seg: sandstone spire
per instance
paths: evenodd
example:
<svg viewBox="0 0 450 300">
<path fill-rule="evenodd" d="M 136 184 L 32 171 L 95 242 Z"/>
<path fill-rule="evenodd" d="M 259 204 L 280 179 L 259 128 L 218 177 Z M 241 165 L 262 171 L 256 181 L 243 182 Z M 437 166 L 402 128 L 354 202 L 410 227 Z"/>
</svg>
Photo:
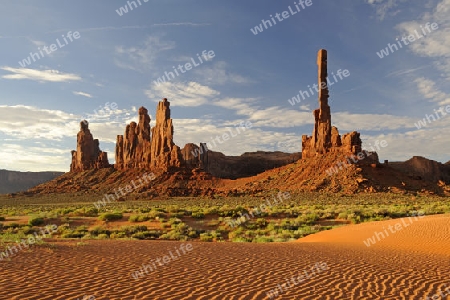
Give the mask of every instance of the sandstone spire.
<svg viewBox="0 0 450 300">
<path fill-rule="evenodd" d="M 72 152 L 72 162 L 70 168 L 70 172 L 79 172 L 91 169 L 96 169 L 105 168 L 110 166 L 108 161 L 107 154 L 99 149 L 99 143 L 98 139 L 94 139 L 90 131 L 88 122 L 85 120 L 80 123 L 80 130 L 77 135 L 77 150 Z"/>
<path fill-rule="evenodd" d="M 151 149 L 150 134 L 150 117 L 146 108 L 140 107 L 138 112 L 139 114 L 139 123 L 133 122 L 126 126 L 125 135 L 117 135 L 116 150 L 116 163 L 115 165 L 116 169 L 141 168 L 145 168 L 150 166 Z"/>
<path fill-rule="evenodd" d="M 331 111 L 328 103 L 329 93 L 327 81 L 327 51 L 323 49 L 320 49 L 317 56 L 318 72 L 318 94 L 319 108 L 313 111 L 315 122 L 312 136 L 302 135 L 302 158 L 307 158 L 333 151 L 341 151 L 356 154 L 361 151 L 361 141 L 358 132 L 355 131 L 344 135 L 342 139 L 337 128 L 331 125 Z"/>
<path fill-rule="evenodd" d="M 180 148 L 173 143 L 173 127 L 172 120 L 170 117 L 170 102 L 165 98 L 158 103 L 156 114 L 156 124 L 151 131 L 152 135 L 151 148 L 151 168 L 159 168 L 167 171 L 172 167 L 180 167 L 183 161 Z"/>
</svg>

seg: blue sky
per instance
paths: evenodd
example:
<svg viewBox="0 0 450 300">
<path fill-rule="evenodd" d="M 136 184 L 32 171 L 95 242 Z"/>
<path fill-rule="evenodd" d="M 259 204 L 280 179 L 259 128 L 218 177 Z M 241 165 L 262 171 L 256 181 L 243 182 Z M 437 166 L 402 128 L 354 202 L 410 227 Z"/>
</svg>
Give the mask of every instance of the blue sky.
<svg viewBox="0 0 450 300">
<path fill-rule="evenodd" d="M 123 134 L 126 124 L 137 119 L 137 109 L 141 106 L 148 108 L 154 126 L 155 104 L 164 97 L 170 100 L 175 129 L 174 142 L 181 147 L 190 142 L 207 142 L 243 121 L 251 121 L 251 128 L 212 149 L 232 156 L 257 150 L 294 152 L 301 151 L 301 134 L 311 134 L 314 120 L 311 111 L 318 106 L 316 94 L 293 106 L 287 101 L 317 82 L 316 54 L 320 48 L 328 49 L 328 73 L 346 69 L 351 75 L 330 85 L 330 101 L 333 125 L 337 126 L 342 134 L 354 130 L 360 131 L 365 145 L 386 139 L 388 146 L 379 150 L 380 159 L 405 160 L 416 154 L 443 162 L 450 160 L 450 144 L 448 134 L 450 115 L 443 115 L 418 129 L 414 124 L 435 110 L 450 104 L 450 0 L 339 0 L 335 1 L 313 0 L 298 12 L 255 35 L 250 30 L 276 14 L 295 9 L 294 0 L 226 1 L 181 0 L 149 1 L 140 0 L 141 4 L 121 16 L 115 11 L 129 4 L 122 0 L 76 1 L 27 1 L 17 0 L 4 3 L 0 12 L 0 168 L 27 171 L 59 170 L 68 172 L 71 156 L 69 151 L 76 148 L 76 137 L 81 119 L 88 119 L 92 133 L 113 163 L 116 134 Z M 438 28 L 382 58 L 376 54 L 399 39 L 428 24 L 437 23 Z M 184 65 L 192 59 L 199 65 L 160 85 L 153 82 L 180 64 Z M 53 44 L 56 49 L 27 64 L 23 62 L 29 55 Z M 214 51 L 214 57 L 205 59 L 200 65 L 197 55 L 205 51 Z M 118 108 L 99 111 L 107 103 L 114 103 Z M 79 39 L 67 39 L 69 32 L 79 32 Z"/>
</svg>

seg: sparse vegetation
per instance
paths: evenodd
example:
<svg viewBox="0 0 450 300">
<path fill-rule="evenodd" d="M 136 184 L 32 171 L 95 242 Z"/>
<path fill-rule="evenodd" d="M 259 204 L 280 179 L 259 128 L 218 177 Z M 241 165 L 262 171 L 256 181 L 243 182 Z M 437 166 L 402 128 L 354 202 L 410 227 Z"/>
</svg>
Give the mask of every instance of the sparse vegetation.
<svg viewBox="0 0 450 300">
<path fill-rule="evenodd" d="M 255 242 L 259 243 L 291 241 L 317 232 L 343 225 L 405 217 L 413 211 L 423 211 L 425 215 L 450 213 L 450 203 L 446 198 L 385 194 L 372 194 L 352 196 L 311 194 L 304 194 L 293 197 L 279 206 L 268 207 L 263 213 L 251 217 L 249 212 L 263 202 L 263 197 L 221 198 L 210 199 L 202 198 L 175 198 L 153 202 L 149 201 L 117 202 L 109 204 L 109 211 L 99 214 L 92 204 L 97 197 L 80 196 L 74 199 L 72 194 L 62 201 L 60 197 L 41 196 L 32 198 L 32 206 L 29 199 L 19 199 L 13 204 L 6 198 L 0 195 L 0 215 L 7 216 L 0 226 L 0 240 L 9 241 L 10 237 L 18 235 L 25 236 L 37 231 L 39 227 L 53 220 L 61 222 L 55 237 L 63 238 L 94 239 L 136 239 L 197 240 L 207 242 L 231 241 L 236 242 Z M 130 225 L 124 226 L 116 225 L 113 221 L 124 220 L 124 213 Z M 230 226 L 230 221 L 235 220 L 241 216 L 242 223 L 234 227 Z M 21 223 L 17 221 L 21 217 L 27 217 L 29 223 Z M 15 221 L 5 223 L 5 220 L 13 217 Z M 145 226 L 131 224 L 146 222 Z M 109 222 L 105 224 L 98 221 Z"/>
</svg>

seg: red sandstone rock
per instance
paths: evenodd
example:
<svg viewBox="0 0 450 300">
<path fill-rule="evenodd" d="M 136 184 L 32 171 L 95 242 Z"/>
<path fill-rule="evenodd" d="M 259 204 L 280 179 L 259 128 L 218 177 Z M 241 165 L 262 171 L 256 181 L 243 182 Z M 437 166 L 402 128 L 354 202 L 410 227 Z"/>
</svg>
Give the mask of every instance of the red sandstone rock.
<svg viewBox="0 0 450 300">
<path fill-rule="evenodd" d="M 172 120 L 170 117 L 170 104 L 165 97 L 163 100 L 158 103 L 156 114 L 156 124 L 151 131 L 152 135 L 151 148 L 151 163 L 150 161 L 151 168 L 155 168 L 162 169 L 166 171 L 174 167 L 181 167 L 183 164 L 182 156 L 180 148 L 173 143 L 173 127 Z"/>
<path fill-rule="evenodd" d="M 70 172 L 79 172 L 91 169 L 99 169 L 109 167 L 110 165 L 108 161 L 107 154 L 99 149 L 99 141 L 93 138 L 88 126 L 88 122 L 85 120 L 80 123 L 80 130 L 77 136 L 77 150 L 72 152 L 72 162 L 70 168 Z"/>
<path fill-rule="evenodd" d="M 117 135 L 116 150 L 116 163 L 115 165 L 116 169 L 143 168 L 150 167 L 151 148 L 150 135 L 150 117 L 146 108 L 140 106 L 139 111 L 139 123 L 132 122 L 126 126 L 125 135 Z"/>
<path fill-rule="evenodd" d="M 361 144 L 362 144 L 358 132 L 354 131 L 343 136 L 342 139 L 337 128 L 331 125 L 331 116 L 330 107 L 328 104 L 329 93 L 327 83 L 327 50 L 321 49 L 318 53 L 317 62 L 318 66 L 319 104 L 319 108 L 313 111 L 315 122 L 312 136 L 302 135 L 302 158 L 310 158 L 330 152 L 346 152 L 350 154 L 357 154 L 362 151 Z"/>
</svg>

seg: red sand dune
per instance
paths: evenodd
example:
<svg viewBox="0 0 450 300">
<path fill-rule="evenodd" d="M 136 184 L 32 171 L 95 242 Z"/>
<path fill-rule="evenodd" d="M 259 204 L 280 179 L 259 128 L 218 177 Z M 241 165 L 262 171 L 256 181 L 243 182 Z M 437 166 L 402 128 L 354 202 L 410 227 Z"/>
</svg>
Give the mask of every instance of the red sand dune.
<svg viewBox="0 0 450 300">
<path fill-rule="evenodd" d="M 325 263 L 329 268 L 285 290 L 274 299 L 423 299 L 427 296 L 433 296 L 450 284 L 450 214 L 425 217 L 368 247 L 362 242 L 377 232 L 400 221 L 394 220 L 348 226 L 310 236 L 292 243 L 255 244 L 235 243 L 192 243 L 193 250 L 162 266 L 140 279 L 134 280 L 131 276 L 140 266 L 179 248 L 182 242 L 155 241 L 87 241 L 88 245 L 76 246 L 76 242 L 57 242 L 55 247 L 38 247 L 28 252 L 21 252 L 10 260 L 0 262 L 0 299 L 27 299 L 52 300 L 81 299 L 85 295 L 94 295 L 96 299 L 233 299 L 238 300 L 269 299 L 266 293 L 292 277 L 301 274 L 319 262 Z"/>
</svg>

